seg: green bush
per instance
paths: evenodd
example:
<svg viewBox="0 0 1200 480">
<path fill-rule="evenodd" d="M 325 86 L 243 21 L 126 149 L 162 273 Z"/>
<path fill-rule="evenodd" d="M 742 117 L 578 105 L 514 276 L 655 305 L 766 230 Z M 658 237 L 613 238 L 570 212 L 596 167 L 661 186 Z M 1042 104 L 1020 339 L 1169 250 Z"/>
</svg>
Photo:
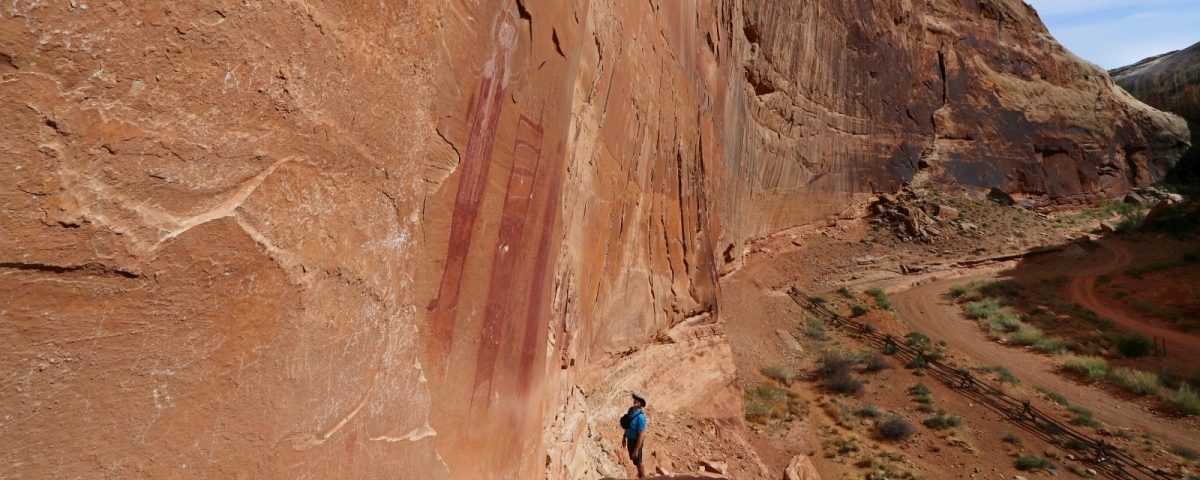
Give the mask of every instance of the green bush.
<svg viewBox="0 0 1200 480">
<path fill-rule="evenodd" d="M 811 296 L 810 299 L 813 303 L 818 304 L 818 305 L 827 303 L 829 301 L 825 298 L 820 296 Z"/>
<path fill-rule="evenodd" d="M 1018 385 L 1020 382 L 1014 374 L 1010 371 L 1003 367 L 996 367 L 996 371 L 998 375 L 999 381 L 1013 385 Z"/>
<path fill-rule="evenodd" d="M 1195 451 L 1185 447 L 1177 445 L 1171 445 L 1168 450 L 1172 453 L 1180 456 L 1186 459 L 1194 461 L 1196 460 L 1200 460 L 1200 456 Z"/>
<path fill-rule="evenodd" d="M 1040 470 L 1053 470 L 1057 468 L 1050 460 L 1032 455 L 1022 455 L 1015 461 L 1017 470 L 1023 471 Z"/>
<path fill-rule="evenodd" d="M 837 291 L 837 293 L 847 299 L 853 299 L 855 298 L 852 292 L 851 292 L 845 287 L 840 287 Z"/>
<path fill-rule="evenodd" d="M 1044 340 L 1044 334 L 1038 328 L 1028 325 L 1023 325 L 1009 337 L 1009 342 L 1016 345 L 1033 345 L 1040 341 Z"/>
<path fill-rule="evenodd" d="M 954 416 L 947 416 L 940 412 L 939 413 L 923 421 L 922 424 L 929 428 L 936 430 L 940 430 L 959 426 L 961 423 L 961 418 Z"/>
<path fill-rule="evenodd" d="M 985 319 L 997 312 L 1002 307 L 995 299 L 987 299 L 981 301 L 968 303 L 964 308 L 964 313 L 968 318 L 975 319 Z"/>
<path fill-rule="evenodd" d="M 1002 437 L 1002 441 L 1008 443 L 1013 444 L 1019 446 L 1023 446 L 1023 442 L 1021 438 L 1015 433 L 1010 432 Z"/>
<path fill-rule="evenodd" d="M 885 292 L 880 287 L 873 287 L 865 291 L 866 293 L 873 296 L 878 306 L 881 308 L 889 310 L 893 307 Z"/>
<path fill-rule="evenodd" d="M 1094 428 L 1101 428 L 1102 424 L 1093 417 L 1089 411 L 1087 414 L 1078 414 L 1071 418 L 1069 422 L 1070 424 L 1080 426 L 1086 426 Z"/>
<path fill-rule="evenodd" d="M 1063 352 L 1066 348 L 1066 344 L 1064 340 L 1057 338 L 1044 338 L 1032 344 L 1032 348 L 1037 352 L 1054 355 Z"/>
<path fill-rule="evenodd" d="M 1122 338 L 1118 343 L 1117 348 L 1124 356 L 1131 358 L 1136 358 L 1149 355 L 1153 350 L 1155 346 L 1153 341 L 1138 333 L 1133 333 Z"/>
<path fill-rule="evenodd" d="M 1015 313 L 1006 308 L 997 311 L 982 321 L 989 330 L 998 330 L 1004 332 L 1012 332 L 1019 329 L 1022 323 Z"/>
<path fill-rule="evenodd" d="M 1146 372 L 1122 367 L 1118 367 L 1110 371 L 1109 378 L 1119 386 L 1133 393 L 1140 394 L 1149 394 L 1154 393 L 1158 390 L 1159 384 L 1157 375 L 1151 372 Z"/>
<path fill-rule="evenodd" d="M 859 408 L 857 412 L 859 416 L 870 418 L 876 418 L 882 416 L 882 412 L 874 405 L 870 403 L 866 403 Z"/>
<path fill-rule="evenodd" d="M 1200 398 L 1196 392 L 1192 390 L 1188 385 L 1184 384 L 1177 390 L 1172 393 L 1163 393 L 1161 399 L 1162 403 L 1170 409 L 1183 414 L 1192 415 L 1196 415 L 1200 414 Z"/>
<path fill-rule="evenodd" d="M 1103 379 L 1107 374 L 1108 365 L 1104 358 L 1088 356 L 1070 356 L 1064 361 L 1063 370 L 1078 372 L 1086 376 L 1093 381 L 1098 381 Z"/>
<path fill-rule="evenodd" d="M 786 366 L 778 363 L 763 367 L 761 371 L 767 377 L 775 380 L 784 385 L 790 385 L 795 378 L 794 372 Z"/>
<path fill-rule="evenodd" d="M 949 295 L 954 298 L 960 297 L 968 292 L 968 287 L 960 284 L 961 285 L 953 285 L 949 291 Z"/>
<path fill-rule="evenodd" d="M 868 309 L 860 305 L 851 305 L 851 312 L 853 317 L 858 317 L 864 315 L 868 313 Z"/>
<path fill-rule="evenodd" d="M 917 383 L 908 388 L 908 392 L 910 395 L 917 396 L 927 396 L 931 394 L 931 390 L 923 383 Z"/>
</svg>

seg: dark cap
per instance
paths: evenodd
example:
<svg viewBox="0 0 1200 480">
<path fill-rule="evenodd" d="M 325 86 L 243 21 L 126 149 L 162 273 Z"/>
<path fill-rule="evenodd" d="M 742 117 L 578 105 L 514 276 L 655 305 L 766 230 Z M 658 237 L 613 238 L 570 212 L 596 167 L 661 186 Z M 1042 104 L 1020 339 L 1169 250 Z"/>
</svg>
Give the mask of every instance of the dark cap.
<svg viewBox="0 0 1200 480">
<path fill-rule="evenodd" d="M 643 395 L 639 393 L 633 393 L 632 396 L 634 399 L 640 401 L 643 406 L 647 406 L 649 404 L 648 403 Z"/>
</svg>

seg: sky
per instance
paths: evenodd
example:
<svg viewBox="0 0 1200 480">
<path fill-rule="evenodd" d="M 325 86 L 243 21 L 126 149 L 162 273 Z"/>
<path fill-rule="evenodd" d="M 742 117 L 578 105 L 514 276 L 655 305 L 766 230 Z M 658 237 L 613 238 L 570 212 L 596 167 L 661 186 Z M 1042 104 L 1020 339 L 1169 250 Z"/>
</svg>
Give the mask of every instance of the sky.
<svg viewBox="0 0 1200 480">
<path fill-rule="evenodd" d="M 1073 53 L 1106 69 L 1111 69 L 1135 63 L 1144 58 L 1184 48 L 1200 41 L 1200 0 L 1024 0 L 1036 9 L 1053 36 Z"/>
</svg>

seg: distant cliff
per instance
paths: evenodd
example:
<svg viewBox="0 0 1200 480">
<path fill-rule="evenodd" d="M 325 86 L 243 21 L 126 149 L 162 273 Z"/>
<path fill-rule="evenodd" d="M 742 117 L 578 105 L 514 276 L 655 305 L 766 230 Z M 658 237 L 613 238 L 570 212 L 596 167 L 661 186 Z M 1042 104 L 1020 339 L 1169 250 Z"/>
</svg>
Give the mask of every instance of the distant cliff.
<svg viewBox="0 0 1200 480">
<path fill-rule="evenodd" d="M 1179 179 L 1185 181 L 1200 181 L 1200 42 L 1187 48 L 1148 58 L 1134 64 L 1109 71 L 1115 82 L 1138 99 L 1158 109 L 1179 114 L 1187 120 L 1191 131 L 1191 148 L 1185 153 L 1176 169 Z"/>
</svg>

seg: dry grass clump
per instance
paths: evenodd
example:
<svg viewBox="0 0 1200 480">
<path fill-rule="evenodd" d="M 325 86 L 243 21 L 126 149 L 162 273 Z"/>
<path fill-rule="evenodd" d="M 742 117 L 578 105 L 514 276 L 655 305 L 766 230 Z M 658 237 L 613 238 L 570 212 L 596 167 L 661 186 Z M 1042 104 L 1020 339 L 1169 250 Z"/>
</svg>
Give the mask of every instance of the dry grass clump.
<svg viewBox="0 0 1200 480">
<path fill-rule="evenodd" d="M 1153 373 L 1141 371 L 1123 367 L 1117 367 L 1110 372 L 1109 379 L 1122 388 L 1133 393 L 1142 395 L 1156 393 L 1159 387 L 1159 381 L 1158 376 Z"/>
<path fill-rule="evenodd" d="M 864 371 L 871 373 L 873 373 L 892 368 L 892 365 L 887 360 L 885 356 L 878 352 L 872 351 L 865 360 Z"/>
<path fill-rule="evenodd" d="M 795 380 L 795 373 L 785 365 L 776 363 L 763 367 L 761 371 L 764 375 L 769 378 L 777 381 L 784 386 L 790 385 Z"/>
<path fill-rule="evenodd" d="M 1064 370 L 1077 372 L 1087 376 L 1090 380 L 1095 381 L 1103 380 L 1107 376 L 1108 370 L 1107 362 L 1103 358 L 1088 356 L 1068 356 L 1064 362 L 1063 367 Z"/>
</svg>

